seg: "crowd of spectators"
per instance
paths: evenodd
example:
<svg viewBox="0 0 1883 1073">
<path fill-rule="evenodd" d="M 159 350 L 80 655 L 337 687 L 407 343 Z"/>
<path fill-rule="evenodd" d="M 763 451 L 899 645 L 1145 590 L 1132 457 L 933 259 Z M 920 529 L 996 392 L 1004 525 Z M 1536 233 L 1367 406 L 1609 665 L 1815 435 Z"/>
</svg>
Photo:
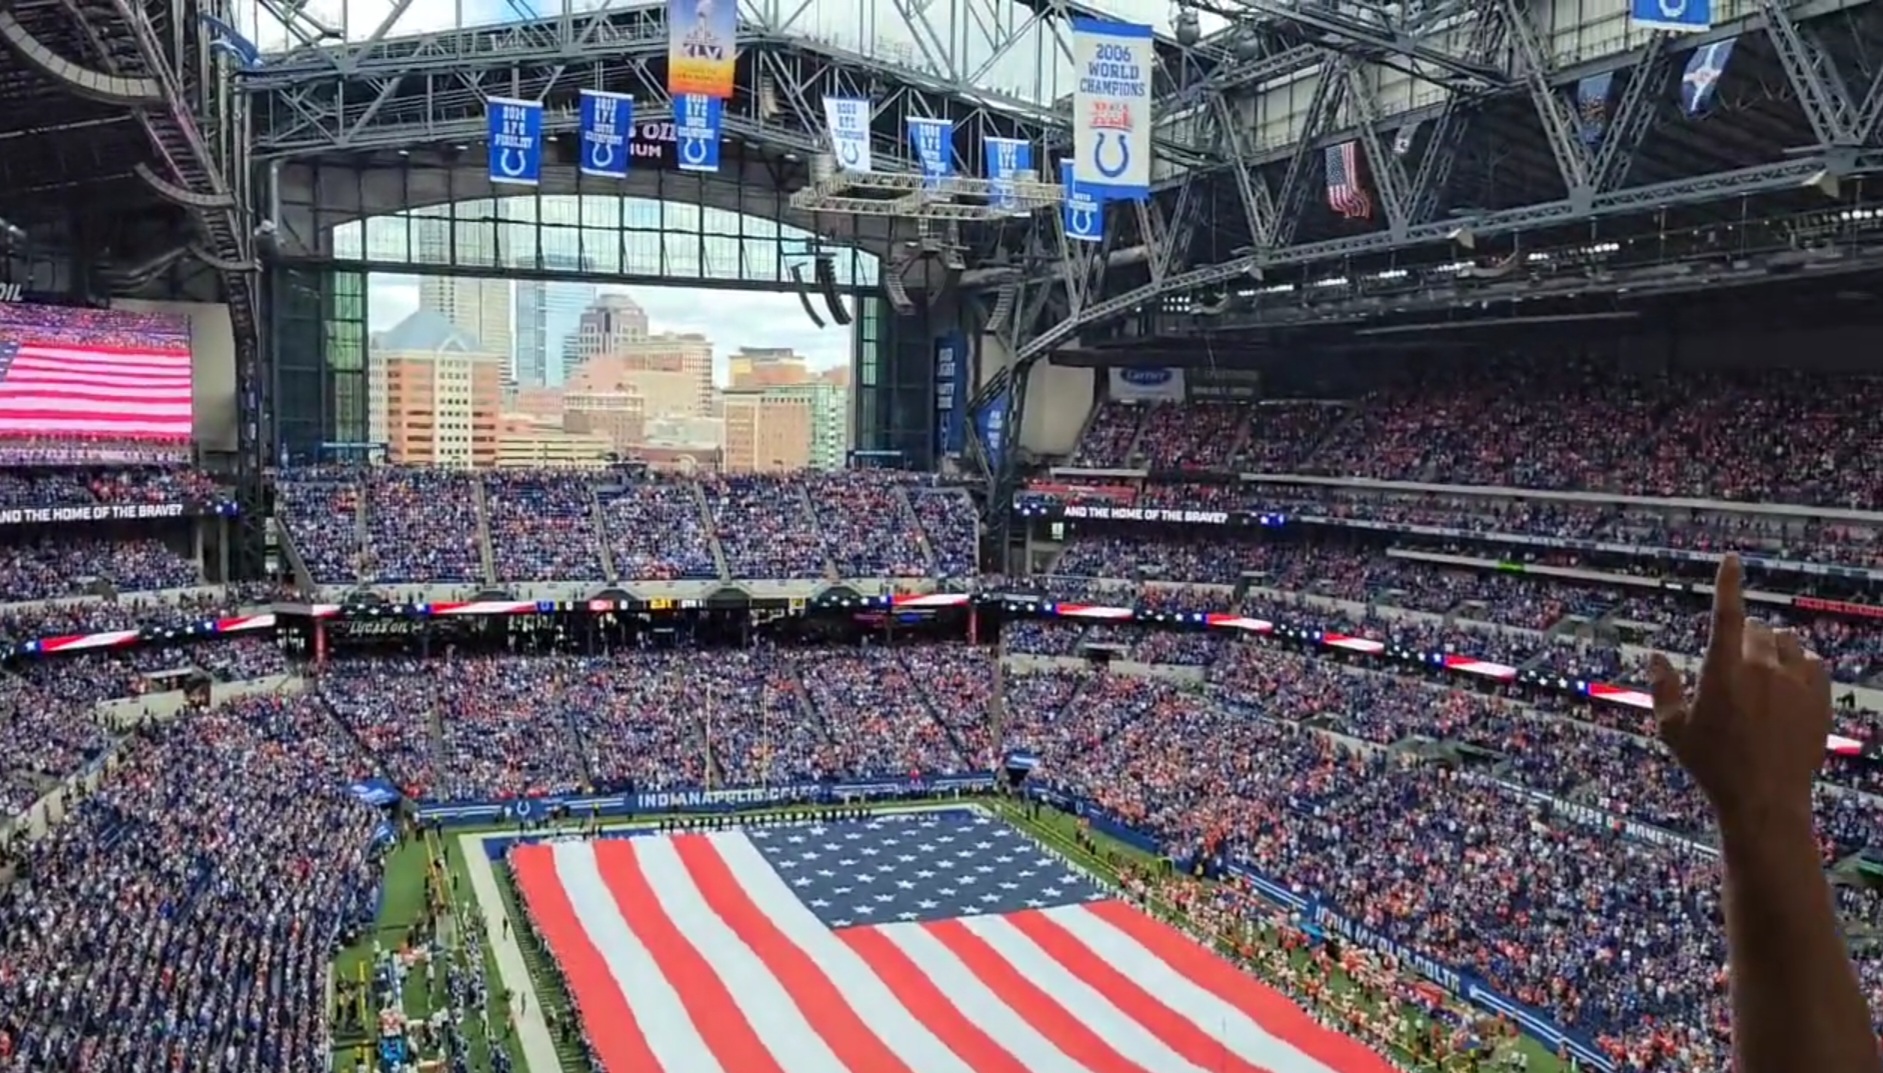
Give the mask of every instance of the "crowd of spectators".
<svg viewBox="0 0 1883 1073">
<path fill-rule="evenodd" d="M 1804 504 L 1862 509 L 1883 507 L 1883 484 L 1871 477 L 1869 462 L 1883 446 L 1883 384 L 1872 378 L 1837 378 L 1794 371 L 1646 372 L 1602 361 L 1472 360 L 1420 362 L 1418 371 L 1359 400 L 1353 418 L 1332 436 L 1333 419 L 1264 419 L 1273 403 L 1240 405 L 1215 401 L 1145 405 L 1108 400 L 1100 403 L 1071 459 L 1076 467 L 1117 468 L 1138 461 L 1183 465 L 1187 457 L 1216 465 L 1221 442 L 1242 443 L 1246 472 L 1291 472 L 1432 483 Z"/>
<path fill-rule="evenodd" d="M 716 580 L 720 574 L 713 550 L 713 536 L 707 525 L 704 505 L 693 483 L 670 480 L 623 482 L 598 490 L 610 559 L 619 579 L 625 583 L 640 581 Z"/>
<path fill-rule="evenodd" d="M 95 593 L 141 593 L 191 587 L 203 583 L 200 564 L 160 539 L 144 537 L 120 538 L 79 533 L 44 537 L 35 541 L 0 545 L 0 605 L 59 599 Z"/>
<path fill-rule="evenodd" d="M 935 576 L 944 579 L 970 580 L 979 573 L 980 539 L 979 517 L 973 502 L 963 490 L 913 486 L 910 490 L 911 502 L 932 556 Z"/>
<path fill-rule="evenodd" d="M 366 469 L 363 484 L 366 521 L 366 576 L 390 584 L 479 582 L 485 579 L 479 512 L 479 488 L 475 476 L 467 472 L 434 468 L 385 466 Z"/>
<path fill-rule="evenodd" d="M 732 576 L 742 578 L 823 580 L 829 577 L 833 568 L 801 481 L 762 475 L 720 478 L 702 485 L 716 526 L 716 537 Z"/>
<path fill-rule="evenodd" d="M 377 814 L 352 799 L 345 788 L 363 772 L 363 758 L 314 701 L 266 694 L 148 728 L 128 739 L 98 787 L 43 839 L 24 846 L 12 880 L 0 893 L 0 1070 L 36 1073 L 53 1070 L 200 1070 L 206 1073 L 323 1073 L 329 1068 L 327 978 L 336 944 L 371 917 L 378 878 L 372 846 Z"/>
<path fill-rule="evenodd" d="M 721 577 L 719 552 L 730 578 L 826 581 L 833 570 L 848 578 L 974 577 L 980 537 L 974 504 L 962 491 L 892 473 L 860 471 L 688 479 L 566 472 L 498 471 L 480 477 L 440 468 L 327 466 L 285 470 L 276 480 L 281 513 L 302 562 L 317 583 L 344 584 L 360 579 L 394 584 L 485 582 L 480 534 L 488 532 L 496 582 L 604 580 L 603 547 L 619 581 L 706 581 Z"/>
<path fill-rule="evenodd" d="M 358 579 L 364 552 L 362 522 L 363 476 L 357 468 L 338 466 L 290 468 L 279 472 L 276 482 L 277 517 L 284 525 L 305 568 L 317 584 L 348 584 Z"/>
<path fill-rule="evenodd" d="M 45 638 L 123 630 L 172 629 L 239 614 L 262 598 L 240 585 L 208 589 L 198 589 L 169 593 L 140 593 L 113 598 L 86 598 L 43 603 L 16 603 L 0 607 L 0 644 L 22 642 Z"/>
<path fill-rule="evenodd" d="M 600 581 L 605 578 L 596 523 L 596 501 L 592 484 L 583 475 L 560 471 L 498 470 L 483 476 L 483 489 L 496 575 L 499 582 L 568 581 Z"/>
<path fill-rule="evenodd" d="M 926 554 L 920 525 L 901 484 L 869 471 L 847 471 L 813 476 L 805 485 L 812 504 L 813 523 L 824 541 L 826 552 L 840 578 L 912 578 L 932 575 L 934 569 Z"/>
<path fill-rule="evenodd" d="M 152 465 L 45 469 L 24 468 L 0 473 L 0 509 L 27 509 L 53 507 L 87 507 L 105 504 L 173 504 L 210 503 L 227 497 L 227 493 L 209 474 L 188 467 Z M 0 461 L 4 461 L 4 441 L 0 441 Z"/>
<path fill-rule="evenodd" d="M 1200 850 L 1246 862 L 1300 891 L 1316 893 L 1373 929 L 1445 962 L 1470 967 L 1513 996 L 1542 1008 L 1644 1070 L 1722 1070 L 1723 989 L 1714 859 L 1682 842 L 1654 844 L 1532 804 L 1483 776 L 1450 773 L 1383 752 L 1349 752 L 1293 727 L 1308 719 L 1332 719 L 1342 731 L 1382 744 L 1417 735 L 1475 744 L 1510 757 L 1504 777 L 1666 827 L 1697 833 L 1706 825 L 1699 799 L 1655 744 L 1482 698 L 1379 675 L 1352 672 L 1265 647 L 1245 644 L 1215 670 L 1213 691 L 1081 671 L 1012 677 L 1006 694 L 1008 739 L 1040 755 L 1035 777 L 1100 804 L 1120 819 L 1157 832 L 1178 852 Z M 1825 796 L 1819 814 L 1831 835 L 1860 839 L 1877 829 L 1875 804 Z M 1873 991 L 1883 979 L 1875 959 L 1865 959 L 1865 982 Z"/>
<path fill-rule="evenodd" d="M 601 656 L 454 656 L 425 664 L 409 659 L 338 660 L 319 678 L 319 690 L 341 726 L 413 797 L 447 800 L 495 799 L 583 791 L 611 793 L 805 781 L 828 777 L 877 777 L 987 769 L 991 762 L 986 718 L 994 683 L 991 655 L 984 648 L 944 646 L 919 648 L 682 650 L 638 649 Z"/>
<path fill-rule="evenodd" d="M 1282 514 L 1299 519 L 1430 527 L 1480 534 L 1505 534 L 1550 539 L 1597 542 L 1713 553 L 1731 550 L 1798 562 L 1875 568 L 1883 565 L 1883 528 L 1854 523 L 1715 512 L 1670 512 L 1602 503 L 1361 490 L 1255 482 L 1247 485 L 1161 486 L 1156 495 L 1176 502 L 1200 498 L 1190 490 L 1203 487 L 1223 509 Z"/>
<path fill-rule="evenodd" d="M 0 674 L 0 819 L 9 819 L 25 811 L 61 781 L 81 772 L 104 755 L 110 744 L 110 738 L 85 706 L 35 687 L 24 678 Z"/>
</svg>

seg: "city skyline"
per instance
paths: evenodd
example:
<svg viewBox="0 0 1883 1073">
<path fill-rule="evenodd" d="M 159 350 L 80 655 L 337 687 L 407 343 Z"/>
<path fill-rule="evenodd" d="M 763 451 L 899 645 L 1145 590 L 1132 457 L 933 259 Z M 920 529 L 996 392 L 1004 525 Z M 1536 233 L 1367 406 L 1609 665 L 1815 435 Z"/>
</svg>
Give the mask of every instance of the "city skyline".
<svg viewBox="0 0 1883 1073">
<path fill-rule="evenodd" d="M 829 326 L 820 330 L 807 319 L 796 296 L 790 293 L 719 290 L 697 286 L 635 286 L 601 283 L 595 285 L 597 295 L 626 294 L 646 311 L 651 332 L 694 333 L 707 337 L 713 344 L 715 385 L 724 388 L 728 379 L 728 358 L 742 347 L 791 349 L 803 357 L 812 370 L 819 372 L 851 363 L 854 327 Z M 373 274 L 368 285 L 368 332 L 385 332 L 420 307 L 421 274 Z M 558 354 L 561 341 L 552 339 L 552 346 Z"/>
</svg>

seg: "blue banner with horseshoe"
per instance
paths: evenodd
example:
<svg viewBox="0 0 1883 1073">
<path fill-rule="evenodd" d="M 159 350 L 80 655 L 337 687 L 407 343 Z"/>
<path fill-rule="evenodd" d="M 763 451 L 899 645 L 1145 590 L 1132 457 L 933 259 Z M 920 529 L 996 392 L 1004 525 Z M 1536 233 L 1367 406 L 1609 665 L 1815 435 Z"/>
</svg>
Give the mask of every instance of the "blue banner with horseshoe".
<svg viewBox="0 0 1883 1073">
<path fill-rule="evenodd" d="M 1061 162 L 1061 181 L 1064 188 L 1063 211 L 1064 230 L 1069 241 L 1098 242 L 1103 240 L 1104 223 L 1101 203 L 1077 181 L 1074 161 L 1066 160 Z"/>
<path fill-rule="evenodd" d="M 986 176 L 991 182 L 990 202 L 995 208 L 1016 212 L 1020 206 L 1013 183 L 1018 173 L 1034 168 L 1031 143 L 1023 139 L 985 136 L 983 142 Z"/>
<path fill-rule="evenodd" d="M 719 168 L 723 104 L 720 99 L 702 94 L 686 94 L 674 97 L 674 132 L 678 170 L 693 172 L 717 172 Z"/>
<path fill-rule="evenodd" d="M 634 126 L 632 96 L 584 89 L 579 94 L 579 140 L 580 148 L 579 171 L 585 175 L 624 179 L 628 172 Z"/>
<path fill-rule="evenodd" d="M 920 169 L 923 188 L 927 190 L 939 190 L 943 182 L 954 174 L 953 123 L 951 119 L 909 116 L 907 120 L 907 129 L 910 145 Z"/>
<path fill-rule="evenodd" d="M 1630 11 L 1631 21 L 1634 26 L 1678 32 L 1697 33 L 1711 30 L 1712 0 L 1632 0 Z"/>
<path fill-rule="evenodd" d="M 487 100 L 489 171 L 489 181 L 493 184 L 539 186 L 542 161 L 543 104 L 539 101 L 527 101 L 492 97 Z"/>
<path fill-rule="evenodd" d="M 1077 81 L 1074 96 L 1074 172 L 1080 187 L 1099 200 L 1146 200 L 1150 191 L 1153 72 L 1156 68 L 1152 27 L 1083 18 L 1073 20 L 1072 54 Z"/>
</svg>

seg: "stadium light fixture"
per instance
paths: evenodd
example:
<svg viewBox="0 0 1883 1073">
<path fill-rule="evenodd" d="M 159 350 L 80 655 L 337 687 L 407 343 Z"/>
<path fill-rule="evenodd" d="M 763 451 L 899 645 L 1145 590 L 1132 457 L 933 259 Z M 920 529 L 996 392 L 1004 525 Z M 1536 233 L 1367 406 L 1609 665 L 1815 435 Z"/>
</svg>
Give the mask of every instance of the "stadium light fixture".
<svg viewBox="0 0 1883 1073">
<path fill-rule="evenodd" d="M 812 159 L 812 184 L 793 193 L 789 200 L 792 207 L 806 211 L 868 216 L 965 221 L 997 221 L 1062 204 L 1066 193 L 1061 185 L 1039 181 L 1037 172 L 1024 172 L 1007 181 L 963 176 L 927 177 L 912 173 L 846 172 L 837 167 L 834 157 L 825 152 Z"/>
</svg>

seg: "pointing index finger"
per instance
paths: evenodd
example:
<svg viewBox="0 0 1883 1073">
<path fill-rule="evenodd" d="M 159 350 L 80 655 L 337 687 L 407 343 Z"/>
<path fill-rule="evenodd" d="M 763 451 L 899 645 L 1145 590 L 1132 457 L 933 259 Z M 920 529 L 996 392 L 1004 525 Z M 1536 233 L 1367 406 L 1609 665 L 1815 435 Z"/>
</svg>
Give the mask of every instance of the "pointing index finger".
<svg viewBox="0 0 1883 1073">
<path fill-rule="evenodd" d="M 1716 575 L 1711 621 L 1711 632 L 1704 665 L 1711 668 L 1738 658 L 1742 650 L 1746 613 L 1743 595 L 1743 567 L 1737 554 L 1729 553 L 1722 558 Z"/>
</svg>

